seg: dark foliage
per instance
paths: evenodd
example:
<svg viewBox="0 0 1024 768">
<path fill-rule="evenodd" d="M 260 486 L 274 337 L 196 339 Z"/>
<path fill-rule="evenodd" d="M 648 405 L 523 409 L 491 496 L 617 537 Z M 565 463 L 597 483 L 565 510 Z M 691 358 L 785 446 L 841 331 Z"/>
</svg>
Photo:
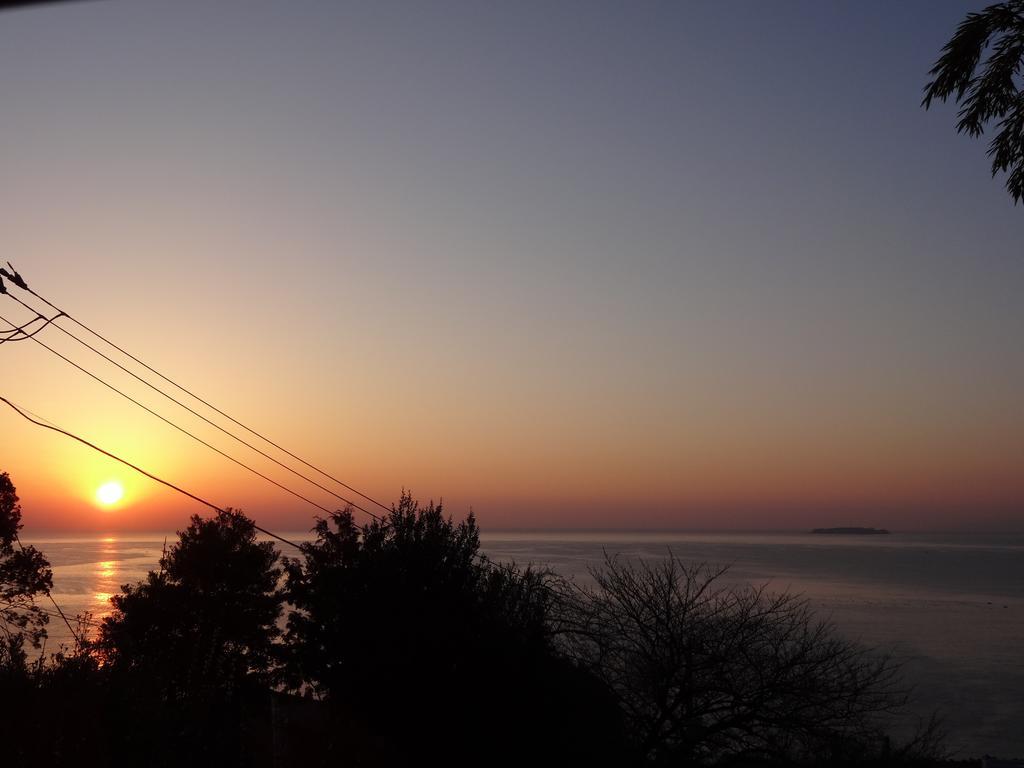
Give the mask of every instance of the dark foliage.
<svg viewBox="0 0 1024 768">
<path fill-rule="evenodd" d="M 0 742 L 4 744 L 3 764 L 14 766 L 97 766 L 115 764 L 107 750 L 106 729 L 112 725 L 99 669 L 94 659 L 86 655 L 75 653 L 71 655 L 57 654 L 44 663 L 42 658 L 32 664 L 0 665 Z"/>
<path fill-rule="evenodd" d="M 145 582 L 123 586 L 123 593 L 112 598 L 115 613 L 103 621 L 96 646 L 111 667 L 120 670 L 142 669 L 153 680 L 159 680 L 168 699 L 208 686 L 229 687 L 254 676 L 266 679 L 271 671 L 274 643 L 280 632 L 276 624 L 281 612 L 281 596 L 277 588 L 281 572 L 277 565 L 279 555 L 270 542 L 257 542 L 253 522 L 242 514 L 230 510 L 208 520 L 194 516 L 189 527 L 179 534 L 179 540 L 160 561 L 160 572 L 150 572 Z"/>
<path fill-rule="evenodd" d="M 1009 0 L 967 15 L 943 50 L 930 74 L 934 79 L 926 85 L 923 105 L 928 109 L 934 100 L 946 101 L 951 98 L 959 104 L 957 131 L 979 138 L 991 122 L 995 121 L 996 133 L 989 145 L 993 176 L 1000 172 L 1007 173 L 1006 187 L 1016 203 L 1024 199 L 1024 87 L 1021 70 L 1024 63 L 1024 0 Z"/>
<path fill-rule="evenodd" d="M 242 694 L 237 688 L 231 695 L 189 697 L 179 702 L 160 701 L 142 678 L 115 674 L 89 654 L 80 652 L 55 656 L 42 663 L 0 670 L 0 741 L 3 745 L 0 764 L 14 768 L 46 766 L 72 766 L 76 768 L 128 766 L 271 766 L 283 764 L 273 762 L 269 692 L 255 688 Z"/>
<path fill-rule="evenodd" d="M 351 724 L 357 735 L 343 747 L 349 752 L 360 743 L 366 764 L 576 764 L 622 764 L 620 730 L 615 705 L 597 682 L 555 653 L 547 620 L 553 598 L 548 573 L 494 565 L 479 557 L 479 535 L 473 516 L 456 525 L 433 503 L 422 509 L 406 494 L 384 521 L 357 527 L 350 512 L 340 512 L 316 524 L 316 540 L 303 548 L 303 559 L 287 562 L 289 601 L 296 607 L 289 617 L 287 639 L 293 651 L 293 687 L 308 686 L 332 705 L 337 717 Z"/>
</svg>

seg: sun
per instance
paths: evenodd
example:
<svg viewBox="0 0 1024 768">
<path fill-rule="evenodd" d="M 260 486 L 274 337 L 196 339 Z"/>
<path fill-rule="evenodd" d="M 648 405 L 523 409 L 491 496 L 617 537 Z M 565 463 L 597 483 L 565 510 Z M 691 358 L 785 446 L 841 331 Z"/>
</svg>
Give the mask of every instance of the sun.
<svg viewBox="0 0 1024 768">
<path fill-rule="evenodd" d="M 96 491 L 96 499 L 101 505 L 108 506 L 115 504 L 122 499 L 124 492 L 123 486 L 119 482 L 111 481 L 100 486 Z"/>
</svg>

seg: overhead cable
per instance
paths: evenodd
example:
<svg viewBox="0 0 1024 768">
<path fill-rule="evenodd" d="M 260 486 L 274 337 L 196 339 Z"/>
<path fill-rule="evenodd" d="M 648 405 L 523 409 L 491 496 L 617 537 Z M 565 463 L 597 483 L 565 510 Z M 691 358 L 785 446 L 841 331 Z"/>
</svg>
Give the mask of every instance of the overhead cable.
<svg viewBox="0 0 1024 768">
<path fill-rule="evenodd" d="M 53 309 L 63 314 L 66 318 L 169 384 L 188 395 L 238 426 L 316 472 L 386 511 L 390 511 L 390 507 L 346 483 L 332 474 L 304 459 L 263 434 L 227 413 L 191 390 L 170 378 L 59 307 L 27 286 L 18 274 L 20 282 L 16 284 Z M 54 325 L 70 335 L 61 325 Z"/>
<path fill-rule="evenodd" d="M 223 451 L 167 418 L 129 395 L 46 344 L 33 337 L 32 340 L 75 368 L 140 408 L 209 449 L 275 486 L 328 514 L 332 514 L 332 510 L 280 483 L 240 460 Z M 11 326 L 10 321 L 0 315 L 0 320 Z M 361 508 L 345 500 L 354 507 Z"/>
<path fill-rule="evenodd" d="M 111 358 L 82 339 L 61 326 L 55 323 L 54 327 L 80 344 L 93 352 L 148 387 L 213 427 L 267 459 L 298 477 L 310 483 L 318 488 L 340 500 L 369 515 L 373 516 L 373 513 L 371 513 L 360 505 L 355 503 L 313 479 L 282 462 L 251 443 L 240 437 L 208 418 L 189 406 Z M 370 501 L 388 512 L 390 508 L 382 503 L 351 487 L 334 478 L 329 478 L 361 497 Z M 12 299 L 31 311 L 36 312 L 34 308 L 12 295 Z M 61 311 L 59 316 L 64 316 L 81 325 L 78 321 Z M 192 397 L 205 403 L 198 397 L 189 393 Z M 83 325 L 82 327 L 93 333 L 90 329 Z M 304 464 L 308 463 L 295 457 Z M 133 356 L 127 355 L 134 360 Z M 119 350 L 115 345 L 110 344 Z M 276 447 L 276 444 L 270 443 Z"/>
</svg>

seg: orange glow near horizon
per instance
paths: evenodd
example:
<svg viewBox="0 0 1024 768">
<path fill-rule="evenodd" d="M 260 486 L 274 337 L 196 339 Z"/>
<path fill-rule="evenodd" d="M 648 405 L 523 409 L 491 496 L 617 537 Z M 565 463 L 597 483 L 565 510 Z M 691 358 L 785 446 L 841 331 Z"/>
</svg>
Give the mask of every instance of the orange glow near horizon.
<svg viewBox="0 0 1024 768">
<path fill-rule="evenodd" d="M 996 529 L 1014 526 L 1022 496 L 1021 450 L 1013 417 L 973 427 L 953 412 L 943 420 L 910 419 L 915 404 L 901 402 L 902 420 L 874 418 L 847 403 L 823 432 L 813 420 L 815 401 L 730 412 L 725 406 L 739 395 L 722 391 L 720 404 L 705 393 L 700 414 L 678 408 L 651 415 L 642 403 L 635 405 L 629 422 L 616 413 L 537 396 L 530 421 L 513 417 L 530 406 L 525 392 L 509 413 L 491 407 L 487 393 L 473 391 L 456 403 L 423 384 L 417 390 L 423 402 L 395 396 L 389 411 L 382 395 L 346 383 L 344 408 L 324 385 L 290 401 L 285 395 L 302 392 L 303 382 L 254 376 L 266 401 L 290 402 L 287 410 L 260 410 L 256 390 L 232 391 L 228 378 L 210 378 L 211 399 L 245 418 L 254 413 L 253 426 L 385 503 L 395 502 L 403 486 L 421 501 L 444 499 L 446 511 L 458 518 L 473 508 L 484 530 L 566 528 L 778 529 L 864 523 L 888 528 L 943 529 L 969 526 Z M 8 416 L 2 447 L 18 446 L 0 457 L 0 470 L 8 471 L 18 490 L 27 528 L 61 531 L 167 531 L 183 529 L 192 514 L 208 515 L 209 509 L 76 443 Z M 41 374 L 42 385 L 15 398 L 57 423 L 216 505 L 238 507 L 274 531 L 308 530 L 319 511 L 157 423 L 100 391 L 69 400 Z M 332 509 L 343 503 L 257 456 L 251 460 L 261 471 Z M 122 487 L 120 500 L 103 503 L 96 491 L 110 482 Z M 232 363 L 258 372 L 259 359 Z M 181 379 L 201 378 L 182 362 Z M 436 441 L 436 431 L 443 422 L 448 439 Z M 397 443 L 380 435 L 403 434 Z M 227 452 L 245 455 L 224 442 Z"/>
</svg>

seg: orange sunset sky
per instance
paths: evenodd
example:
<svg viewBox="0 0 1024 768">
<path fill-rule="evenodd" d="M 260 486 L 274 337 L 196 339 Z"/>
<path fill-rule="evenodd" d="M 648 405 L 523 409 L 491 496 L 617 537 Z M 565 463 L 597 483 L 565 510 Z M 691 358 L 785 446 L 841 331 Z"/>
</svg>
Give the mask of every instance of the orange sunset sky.
<svg viewBox="0 0 1024 768">
<path fill-rule="evenodd" d="M 765 36 L 758 5 L 740 22 L 711 5 L 634 13 L 604 5 L 583 19 L 528 3 L 443 14 L 373 3 L 133 4 L 110 1 L 6 13 L 0 21 L 0 86 L 6 118 L 0 137 L 2 251 L 38 293 L 234 416 L 371 496 L 393 502 L 404 486 L 422 500 L 442 498 L 457 517 L 473 508 L 485 530 L 527 528 L 785 529 L 847 524 L 907 529 L 1003 530 L 1024 528 L 1024 230 L 1019 212 L 987 171 L 982 144 L 955 136 L 947 113 L 924 113 L 918 106 L 926 71 L 964 7 L 942 2 L 926 23 L 896 15 L 881 34 L 883 6 L 803 7 L 805 37 Z M 243 508 L 263 526 L 304 530 L 318 511 L 188 439 L 28 340 L 0 345 L 0 395 L 217 504 Z M 4 408 L 0 412 L 0 465 L 18 485 L 27 530 L 71 531 L 172 530 L 204 508 Z M 50 327 L 36 337 L 197 435 L 330 509 L 341 504 L 191 416 Z M 0 316 L 20 325 L 33 315 L 0 295 Z M 123 499 L 103 506 L 95 491 L 108 481 L 123 485 Z M 854 57 L 866 34 L 879 55 L 868 63 Z M 742 48 L 727 55 L 720 42 L 726 34 Z"/>
</svg>

